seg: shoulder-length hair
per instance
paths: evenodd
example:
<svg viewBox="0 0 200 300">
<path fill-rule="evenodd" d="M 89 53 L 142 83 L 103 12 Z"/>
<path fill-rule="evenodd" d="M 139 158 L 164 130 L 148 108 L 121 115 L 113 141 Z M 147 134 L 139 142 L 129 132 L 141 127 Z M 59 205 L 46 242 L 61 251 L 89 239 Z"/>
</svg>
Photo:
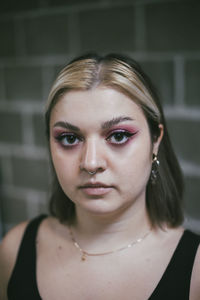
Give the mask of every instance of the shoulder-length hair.
<svg viewBox="0 0 200 300">
<path fill-rule="evenodd" d="M 48 98 L 45 117 L 46 121 L 46 131 L 48 139 L 50 134 L 49 129 L 50 118 L 51 112 L 55 105 L 63 95 L 70 91 L 85 90 L 89 90 L 98 86 L 102 86 L 115 89 L 126 95 L 141 108 L 146 118 L 149 127 L 152 143 L 156 141 L 160 134 L 159 124 L 162 124 L 164 128 L 164 134 L 159 149 L 158 158 L 160 162 L 156 182 L 152 182 L 150 177 L 146 189 L 146 207 L 149 218 L 153 226 L 161 226 L 165 224 L 171 227 L 175 227 L 181 224 L 183 220 L 182 202 L 183 190 L 183 176 L 177 159 L 171 144 L 162 108 L 155 89 L 147 75 L 142 70 L 138 63 L 129 57 L 116 54 L 111 54 L 104 56 L 100 56 L 96 54 L 87 54 L 71 61 L 59 74 L 53 85 Z M 54 168 L 53 167 L 54 179 L 53 189 L 50 199 L 50 213 L 55 216 L 62 222 L 72 223 L 75 219 L 75 205 L 66 195 L 63 191 L 58 181 Z"/>
</svg>

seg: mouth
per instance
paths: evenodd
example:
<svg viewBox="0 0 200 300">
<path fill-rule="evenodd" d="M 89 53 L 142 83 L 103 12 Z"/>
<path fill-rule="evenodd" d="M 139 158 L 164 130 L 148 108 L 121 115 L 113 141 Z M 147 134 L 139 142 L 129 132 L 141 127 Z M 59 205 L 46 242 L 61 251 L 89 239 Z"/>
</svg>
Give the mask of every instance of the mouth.
<svg viewBox="0 0 200 300">
<path fill-rule="evenodd" d="M 79 189 L 83 191 L 85 194 L 90 195 L 98 196 L 104 195 L 110 192 L 113 188 L 113 186 L 107 185 L 103 183 L 99 183 L 100 182 L 96 183 L 87 183 L 81 186 L 79 186 Z"/>
</svg>

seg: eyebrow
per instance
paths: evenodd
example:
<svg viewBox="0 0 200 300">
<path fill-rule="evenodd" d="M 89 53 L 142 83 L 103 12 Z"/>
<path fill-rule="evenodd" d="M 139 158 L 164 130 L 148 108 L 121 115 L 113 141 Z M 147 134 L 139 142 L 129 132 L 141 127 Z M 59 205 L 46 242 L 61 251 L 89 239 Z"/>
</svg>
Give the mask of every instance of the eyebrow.
<svg viewBox="0 0 200 300">
<path fill-rule="evenodd" d="M 125 116 L 120 116 L 118 117 L 117 117 L 103 123 L 101 127 L 103 128 L 101 129 L 108 129 L 115 125 L 116 125 L 122 122 L 129 121 L 133 121 L 133 119 L 129 117 Z"/>
<path fill-rule="evenodd" d="M 101 128 L 104 129 L 108 129 L 115 125 L 116 125 L 122 122 L 128 121 L 132 121 L 135 120 L 131 118 L 126 116 L 121 116 L 114 118 L 101 124 Z M 72 130 L 78 132 L 82 131 L 81 130 L 80 128 L 68 122 L 60 121 L 58 122 L 56 122 L 53 127 L 62 127 L 66 129 Z"/>
<path fill-rule="evenodd" d="M 56 122 L 53 127 L 63 127 L 63 128 L 75 131 L 80 132 L 80 128 L 72 124 L 67 122 L 59 121 L 60 122 Z"/>
</svg>

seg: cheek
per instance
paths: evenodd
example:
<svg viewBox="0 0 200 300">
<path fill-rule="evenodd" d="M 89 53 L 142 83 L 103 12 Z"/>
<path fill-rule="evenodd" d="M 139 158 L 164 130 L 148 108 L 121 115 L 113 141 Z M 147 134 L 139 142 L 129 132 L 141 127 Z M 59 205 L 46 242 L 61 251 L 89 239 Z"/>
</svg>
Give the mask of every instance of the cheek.
<svg viewBox="0 0 200 300">
<path fill-rule="evenodd" d="M 53 163 L 57 178 L 60 185 L 65 194 L 66 194 L 70 199 L 73 191 L 74 176 L 73 175 L 73 169 L 68 162 L 68 160 L 63 160 L 61 156 L 58 156 L 54 154 L 52 158 Z"/>
<path fill-rule="evenodd" d="M 73 177 L 73 170 L 75 170 L 75 164 L 73 167 L 73 162 L 72 160 L 65 152 L 61 151 L 58 149 L 53 145 L 51 147 L 51 156 L 54 168 L 57 175 L 59 181 L 61 185 L 63 184 L 64 182 L 65 184 L 71 180 L 69 179 Z"/>
<path fill-rule="evenodd" d="M 118 162 L 118 166 L 123 177 L 130 180 L 130 178 L 134 180 L 135 181 L 143 179 L 146 181 L 148 180 L 151 169 L 152 155 L 151 147 L 151 143 L 147 143 L 148 139 L 146 140 L 140 142 L 142 143 L 134 144 L 133 147 L 125 154 L 127 155 L 122 156 Z"/>
<path fill-rule="evenodd" d="M 119 168 L 121 172 L 120 173 L 122 177 L 126 180 L 126 179 L 130 181 L 131 180 L 132 182 L 141 181 L 144 179 L 144 181 L 147 181 L 149 177 L 151 170 L 151 162 L 149 158 L 148 156 L 148 158 L 140 160 L 136 159 L 130 159 L 126 164 L 122 162 L 121 167 Z"/>
<path fill-rule="evenodd" d="M 121 167 L 121 172 L 119 176 L 120 188 L 122 195 L 126 195 L 126 197 L 130 197 L 131 200 L 134 196 L 135 199 L 141 195 L 144 195 L 149 178 L 151 170 L 151 161 L 149 160 L 149 156 L 145 158 L 147 159 L 139 160 L 130 160 L 128 165 L 122 169 Z"/>
</svg>

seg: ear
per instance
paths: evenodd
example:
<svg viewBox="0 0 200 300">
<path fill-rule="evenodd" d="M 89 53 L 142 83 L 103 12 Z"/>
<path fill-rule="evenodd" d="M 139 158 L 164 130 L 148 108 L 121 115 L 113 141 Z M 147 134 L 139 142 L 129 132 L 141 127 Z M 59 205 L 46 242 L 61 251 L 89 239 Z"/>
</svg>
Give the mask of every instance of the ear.
<svg viewBox="0 0 200 300">
<path fill-rule="evenodd" d="M 163 124 L 159 124 L 160 133 L 157 139 L 153 144 L 153 154 L 157 155 L 158 154 L 159 146 L 163 137 L 164 133 L 164 128 Z"/>
</svg>

